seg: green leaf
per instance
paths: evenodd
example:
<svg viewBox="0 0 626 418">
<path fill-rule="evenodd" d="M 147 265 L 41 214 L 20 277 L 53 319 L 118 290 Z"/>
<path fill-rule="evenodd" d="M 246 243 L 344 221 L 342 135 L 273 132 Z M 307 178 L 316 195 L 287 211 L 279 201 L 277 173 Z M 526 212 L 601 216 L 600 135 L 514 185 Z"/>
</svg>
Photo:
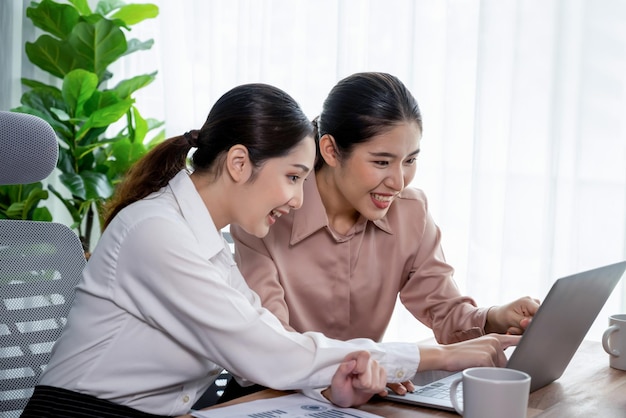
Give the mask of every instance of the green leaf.
<svg viewBox="0 0 626 418">
<path fill-rule="evenodd" d="M 25 219 L 24 212 L 25 203 L 22 201 L 20 202 L 15 202 L 11 204 L 5 212 L 8 219 L 21 220 Z"/>
<path fill-rule="evenodd" d="M 50 0 L 44 0 L 36 6 L 38 7 L 28 7 L 26 10 L 26 16 L 31 19 L 35 26 L 61 39 L 66 39 L 69 35 L 79 19 L 79 15 L 76 9 L 70 5 L 57 3 Z"/>
<path fill-rule="evenodd" d="M 50 222 L 54 219 L 53 218 L 48 208 L 46 207 L 38 207 L 33 210 L 33 212 L 31 218 L 32 220 L 39 221 Z"/>
<path fill-rule="evenodd" d="M 107 199 L 111 197 L 114 189 L 109 179 L 106 174 L 90 171 L 86 171 L 80 174 L 83 178 L 85 185 L 88 199 L 97 200 Z"/>
<path fill-rule="evenodd" d="M 50 108 L 50 112 L 54 114 L 58 120 L 62 121 L 63 122 L 69 122 L 71 123 L 70 119 L 71 119 L 70 115 L 65 112 L 64 110 L 56 108 Z"/>
<path fill-rule="evenodd" d="M 40 202 L 40 201 L 44 200 L 48 198 L 48 192 L 40 187 L 30 191 L 24 203 L 24 208 L 21 220 L 22 219 L 28 219 L 32 218 L 32 214 L 36 207 Z"/>
<path fill-rule="evenodd" d="M 130 79 L 124 80 L 117 84 L 113 89 L 120 98 L 125 99 L 129 98 L 131 94 L 140 89 L 148 85 L 154 81 L 157 72 L 152 72 L 154 73 L 136 76 Z"/>
<path fill-rule="evenodd" d="M 140 50 L 147 50 L 151 49 L 154 43 L 154 39 L 149 39 L 148 41 L 142 42 L 135 38 L 134 38 L 127 41 L 128 46 L 126 51 L 124 55 L 127 55 Z"/>
<path fill-rule="evenodd" d="M 114 179 L 124 174 L 129 167 L 130 163 L 130 157 L 132 144 L 128 138 L 119 138 L 108 150 L 108 158 L 103 162 L 108 168 L 110 176 Z"/>
<path fill-rule="evenodd" d="M 127 155 L 127 161 L 124 165 L 124 159 L 122 155 L 118 158 L 122 163 L 120 166 L 120 174 L 125 174 L 132 165 L 133 165 L 146 154 L 147 150 L 145 145 L 141 142 L 133 142 L 131 146 Z"/>
<path fill-rule="evenodd" d="M 82 67 L 97 74 L 100 80 L 102 81 L 108 66 L 115 61 L 125 53 L 127 48 L 126 40 L 122 31 L 109 20 L 102 18 L 94 24 L 83 22 L 78 23 L 74 29 L 68 40 L 77 53 L 85 62 L 89 63 L 89 67 Z"/>
<path fill-rule="evenodd" d="M 108 199 L 112 194 L 113 188 L 105 174 L 85 170 L 79 174 L 81 175 L 64 173 L 59 177 L 61 181 L 68 189 L 72 195 L 83 200 L 89 200 Z"/>
<path fill-rule="evenodd" d="M 77 137 L 79 140 L 86 134 L 89 129 L 96 127 L 106 127 L 118 121 L 122 117 L 123 117 L 130 108 L 134 102 L 132 99 L 126 99 L 106 107 L 95 110 L 89 117 L 85 123 L 77 133 Z"/>
<path fill-rule="evenodd" d="M 117 121 L 126 114 L 134 102 L 134 100 L 130 99 L 126 99 L 107 107 L 99 109 L 92 114 L 89 119 L 93 127 L 102 127 L 107 126 Z"/>
<path fill-rule="evenodd" d="M 110 155 L 105 164 L 109 167 L 110 176 L 114 179 L 119 180 L 127 172 L 130 167 L 146 154 L 147 150 L 145 145 L 140 142 L 131 142 L 129 138 L 122 138 L 111 145 L 109 149 Z"/>
<path fill-rule="evenodd" d="M 80 142 L 81 146 L 86 146 L 100 142 L 103 142 L 103 139 L 101 137 L 105 132 L 109 126 L 104 127 L 94 128 L 89 129 L 86 135 L 82 137 Z"/>
<path fill-rule="evenodd" d="M 146 19 L 153 18 L 159 15 L 159 10 L 157 6 L 153 4 L 129 4 L 122 7 L 110 17 L 114 19 L 119 19 L 123 21 L 128 25 L 134 25 Z"/>
<path fill-rule="evenodd" d="M 60 90 L 56 89 L 42 88 L 34 88 L 24 93 L 20 100 L 23 105 L 26 105 L 38 110 L 47 115 L 45 119 L 50 123 L 53 118 L 52 113 L 48 111 L 52 107 L 66 110 L 64 101 Z"/>
<path fill-rule="evenodd" d="M 104 127 L 116 122 L 126 114 L 134 102 L 132 99 L 126 99 L 114 104 L 97 110 L 90 116 L 89 121 L 93 127 Z"/>
<path fill-rule="evenodd" d="M 113 90 L 100 91 L 95 91 L 91 98 L 86 102 L 84 106 L 86 114 L 91 114 L 100 109 L 117 104 L 122 100 Z"/>
<path fill-rule="evenodd" d="M 82 69 L 77 69 L 68 73 L 64 79 L 62 89 L 63 97 L 66 101 L 70 116 L 79 118 L 83 116 L 83 109 L 85 104 L 88 100 L 93 95 L 97 88 L 98 84 L 98 78 L 96 74 Z"/>
<path fill-rule="evenodd" d="M 75 173 L 74 162 L 73 149 L 75 148 L 70 149 L 61 147 L 59 150 L 59 154 L 57 162 L 57 168 L 63 173 Z"/>
<path fill-rule="evenodd" d="M 45 34 L 39 37 L 34 43 L 27 42 L 25 45 L 25 52 L 31 62 L 43 70 L 61 79 L 70 71 L 76 68 L 86 68 L 84 62 L 80 61 L 72 46 L 65 42 L 57 40 L 49 35 Z"/>
<path fill-rule="evenodd" d="M 73 206 L 73 199 L 67 199 L 49 183 L 48 188 L 62 203 L 66 208 L 75 224 L 80 224 L 82 217 L 78 209 Z"/>
<path fill-rule="evenodd" d="M 59 97 L 61 96 L 61 92 L 57 87 L 40 82 L 39 81 L 25 78 L 21 78 L 21 83 L 25 86 L 32 88 L 48 89 L 50 90 L 52 94 L 58 92 Z"/>
<path fill-rule="evenodd" d="M 21 210 L 15 206 L 21 203 L 24 201 L 23 195 L 26 193 L 24 185 L 19 184 L 17 185 L 6 185 L 0 186 L 0 219 L 15 219 L 20 216 Z"/>
<path fill-rule="evenodd" d="M 77 168 L 76 172 L 79 174 L 86 170 L 93 170 L 95 162 L 95 157 L 93 152 L 84 152 L 84 146 L 78 146 L 74 152 L 74 158 L 76 162 Z M 95 141 L 91 144 L 97 145 L 99 141 Z"/>
<path fill-rule="evenodd" d="M 157 120 L 153 118 L 148 118 L 146 120 L 148 127 L 148 131 L 158 128 L 165 125 L 164 121 Z"/>
<path fill-rule="evenodd" d="M 48 198 L 48 192 L 44 190 L 41 182 L 34 183 L 4 186 L 0 187 L 0 219 L 36 220 L 34 213 L 40 202 Z"/>
<path fill-rule="evenodd" d="M 84 183 L 80 175 L 75 173 L 64 173 L 59 176 L 59 178 L 62 184 L 68 189 L 72 196 L 78 198 L 82 200 L 86 200 L 86 193 Z"/>
<path fill-rule="evenodd" d="M 91 8 L 89 7 L 88 0 L 69 0 L 69 2 L 73 4 L 76 9 L 83 15 L 88 15 L 92 14 Z"/>
<path fill-rule="evenodd" d="M 126 4 L 123 0 L 100 0 L 97 5 L 96 9 L 96 13 L 105 16 L 112 12 L 112 11 L 120 8 Z"/>
<path fill-rule="evenodd" d="M 126 31 L 130 31 L 132 30 L 123 20 L 119 19 L 111 19 L 111 22 L 120 28 L 122 28 L 126 30 Z"/>
<path fill-rule="evenodd" d="M 51 88 L 35 88 L 24 93 L 21 98 L 22 106 L 12 110 L 18 112 L 32 114 L 46 120 L 53 128 L 60 139 L 67 140 L 74 136 L 69 125 L 62 122 L 50 109 L 65 109 L 65 104 L 60 90 Z"/>
<path fill-rule="evenodd" d="M 143 142 L 148 131 L 148 126 L 147 122 L 141 115 L 138 109 L 134 105 L 132 108 L 134 124 L 134 138 L 132 138 L 132 141 L 138 143 L 143 143 Z"/>
<path fill-rule="evenodd" d="M 102 15 L 94 13 L 94 14 L 87 15 L 83 16 L 82 17 L 81 21 L 87 23 L 91 25 L 95 25 L 98 22 L 104 18 Z"/>
<path fill-rule="evenodd" d="M 93 152 L 97 149 L 105 146 L 113 142 L 112 140 L 102 140 L 95 142 L 93 142 L 86 146 L 77 146 L 75 153 L 75 157 L 79 160 L 87 156 L 91 156 Z"/>
</svg>

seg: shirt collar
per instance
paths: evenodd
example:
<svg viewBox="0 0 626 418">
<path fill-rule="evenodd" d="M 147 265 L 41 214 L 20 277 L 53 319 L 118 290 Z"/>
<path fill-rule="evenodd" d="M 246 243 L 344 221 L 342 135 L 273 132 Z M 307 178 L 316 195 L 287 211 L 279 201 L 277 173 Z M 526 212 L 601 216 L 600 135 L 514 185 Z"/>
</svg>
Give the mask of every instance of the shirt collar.
<svg viewBox="0 0 626 418">
<path fill-rule="evenodd" d="M 294 245 L 303 240 L 317 231 L 328 226 L 328 220 L 324 206 L 317 186 L 315 174 L 313 171 L 307 178 L 303 185 L 304 193 L 304 203 L 301 208 L 295 211 L 290 244 Z M 386 216 L 381 219 L 372 222 L 376 227 L 389 234 L 393 234 L 393 231 Z"/>
<path fill-rule="evenodd" d="M 180 209 L 181 214 L 188 224 L 203 252 L 212 257 L 224 249 L 226 245 L 220 231 L 218 231 L 207 208 L 190 178 L 189 173 L 185 170 L 181 170 L 169 183 L 169 187 Z"/>
</svg>

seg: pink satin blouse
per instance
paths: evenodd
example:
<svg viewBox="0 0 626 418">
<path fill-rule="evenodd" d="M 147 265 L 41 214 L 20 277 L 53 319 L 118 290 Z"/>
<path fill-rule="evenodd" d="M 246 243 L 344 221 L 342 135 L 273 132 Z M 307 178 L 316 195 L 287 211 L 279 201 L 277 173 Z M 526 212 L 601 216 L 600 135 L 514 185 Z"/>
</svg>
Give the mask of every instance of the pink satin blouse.
<svg viewBox="0 0 626 418">
<path fill-rule="evenodd" d="M 264 306 L 270 310 L 287 326 L 300 332 L 319 331 L 330 337 L 344 340 L 361 337 L 381 340 L 392 315 L 398 296 L 407 309 L 420 321 L 432 329 L 438 341 L 442 343 L 451 343 L 483 335 L 488 308 L 477 308 L 472 298 L 461 295 L 453 279 L 453 269 L 445 260 L 441 245 L 441 232 L 429 214 L 426 196 L 420 189 L 408 188 L 396 199 L 383 219 L 372 222 L 361 217 L 347 235 L 339 235 L 330 228 L 313 173 L 304 184 L 304 207 L 279 218 L 265 238 L 260 239 L 246 233 L 239 227 L 231 226 L 231 232 L 235 241 L 235 257 L 242 274 L 251 288 L 258 293 Z"/>
</svg>

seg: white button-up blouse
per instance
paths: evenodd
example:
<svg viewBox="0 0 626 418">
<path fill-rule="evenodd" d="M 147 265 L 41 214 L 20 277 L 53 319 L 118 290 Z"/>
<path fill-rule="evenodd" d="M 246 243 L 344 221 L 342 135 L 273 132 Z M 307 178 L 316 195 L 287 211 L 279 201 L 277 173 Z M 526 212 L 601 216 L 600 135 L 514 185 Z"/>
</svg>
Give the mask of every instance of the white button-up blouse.
<svg viewBox="0 0 626 418">
<path fill-rule="evenodd" d="M 160 191 L 123 209 L 105 230 L 86 267 L 64 332 L 54 347 L 52 358 L 39 383 L 88 394 L 154 414 L 177 415 L 187 413 L 195 401 L 215 379 L 223 368 L 248 380 L 277 389 L 302 389 L 328 386 L 339 362 L 349 353 L 363 349 L 368 350 L 385 367 L 389 382 L 402 381 L 396 376 L 412 376 L 419 364 L 419 352 L 415 343 L 377 343 L 363 338 L 345 342 L 329 339 L 319 333 L 309 332 L 301 334 L 287 331 L 273 315 L 261 306 L 259 298 L 247 285 L 233 261 L 230 249 L 217 229 L 187 173 L 182 171 Z"/>
</svg>

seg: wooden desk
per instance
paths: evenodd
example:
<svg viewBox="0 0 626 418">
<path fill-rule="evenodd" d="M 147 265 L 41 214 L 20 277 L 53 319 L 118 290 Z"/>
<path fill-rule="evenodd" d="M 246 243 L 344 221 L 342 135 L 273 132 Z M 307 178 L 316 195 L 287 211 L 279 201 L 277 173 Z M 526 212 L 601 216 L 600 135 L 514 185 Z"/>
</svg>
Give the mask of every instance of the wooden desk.
<svg viewBox="0 0 626 418">
<path fill-rule="evenodd" d="M 561 378 L 549 385 L 532 393 L 529 399 L 528 418 L 577 418 L 603 417 L 612 418 L 626 418 L 626 372 L 610 368 L 608 357 L 599 342 L 584 341 Z M 358 408 L 388 418 L 449 417 L 459 417 L 456 413 L 405 405 L 377 398 Z M 269 389 L 219 405 L 224 406 L 245 401 L 268 398 L 284 395 L 286 393 Z"/>
</svg>

